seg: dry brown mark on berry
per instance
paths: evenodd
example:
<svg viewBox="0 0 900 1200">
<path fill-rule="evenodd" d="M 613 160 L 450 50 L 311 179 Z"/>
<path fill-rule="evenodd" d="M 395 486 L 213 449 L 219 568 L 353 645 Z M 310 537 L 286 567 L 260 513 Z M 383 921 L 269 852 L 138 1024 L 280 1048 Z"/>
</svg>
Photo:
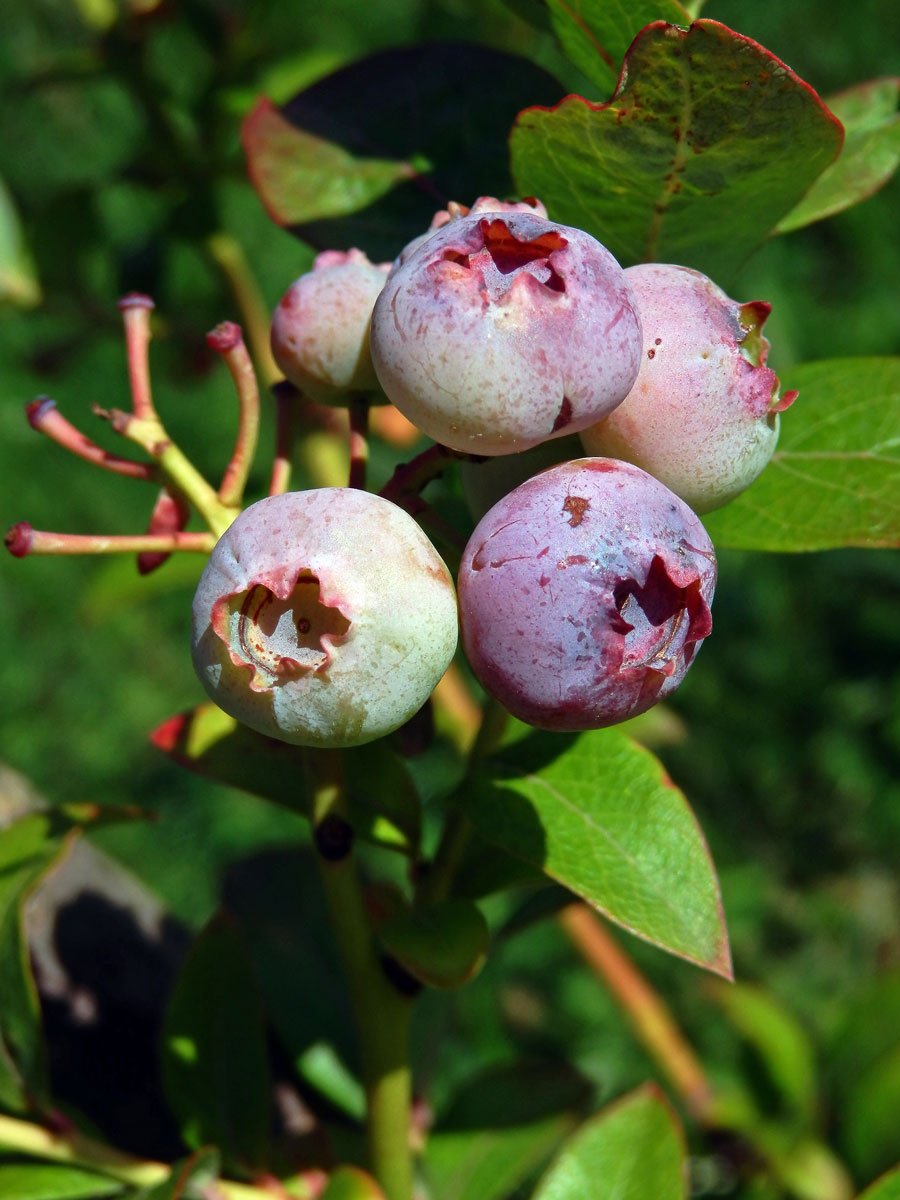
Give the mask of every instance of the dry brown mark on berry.
<svg viewBox="0 0 900 1200">
<path fill-rule="evenodd" d="M 570 513 L 570 518 L 568 524 L 573 527 L 577 527 L 582 523 L 585 513 L 590 507 L 590 502 L 587 498 L 568 495 L 563 506 L 563 511 Z"/>
</svg>

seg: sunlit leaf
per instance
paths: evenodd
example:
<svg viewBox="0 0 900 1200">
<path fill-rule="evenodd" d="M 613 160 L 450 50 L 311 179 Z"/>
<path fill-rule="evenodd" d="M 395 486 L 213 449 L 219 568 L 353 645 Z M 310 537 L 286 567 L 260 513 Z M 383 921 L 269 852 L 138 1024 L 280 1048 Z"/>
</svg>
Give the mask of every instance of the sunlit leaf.
<svg viewBox="0 0 900 1200">
<path fill-rule="evenodd" d="M 484 838 L 534 865 L 606 914 L 611 920 L 659 946 L 730 978 L 730 960 L 718 885 L 704 838 L 683 794 L 670 782 L 657 758 L 613 728 L 572 736 L 539 732 L 504 747 L 487 761 L 457 799 Z"/>
<path fill-rule="evenodd" d="M 845 140 L 838 159 L 826 168 L 800 202 L 777 225 L 776 232 L 785 233 L 832 215 L 867 199 L 890 179 L 900 163 L 900 115 L 897 111 L 900 82 L 899 78 L 884 78 L 867 82 L 828 98 L 826 102 L 831 111 L 845 125 Z"/>
<path fill-rule="evenodd" d="M 358 158 L 334 143 L 299 128 L 286 119 L 270 101 L 262 98 L 245 119 L 242 129 L 242 140 L 251 179 L 270 216 L 281 225 L 293 225 L 328 217 L 342 216 L 369 205 L 401 181 L 412 178 L 426 165 L 375 158 Z"/>
<path fill-rule="evenodd" d="M 1 179 L 0 182 L 0 300 L 9 300 L 24 307 L 37 304 L 41 298 L 41 291 L 30 254 L 27 247 L 19 218 L 12 199 Z"/>
<path fill-rule="evenodd" d="M 859 1196 L 859 1200 L 900 1200 L 900 1166 L 890 1171 L 877 1180 Z"/>
<path fill-rule="evenodd" d="M 492 1069 L 474 1078 L 456 1094 L 449 1109 L 439 1119 L 426 1144 L 423 1167 L 432 1200 L 503 1200 L 547 1161 L 564 1136 L 573 1129 L 590 1098 L 591 1088 L 584 1078 L 567 1066 L 520 1063 L 511 1066 Z"/>
<path fill-rule="evenodd" d="M 178 1120 L 185 1143 L 195 1148 L 211 1142 L 220 1148 L 231 1163 L 259 1167 L 265 1160 L 270 1118 L 270 1086 L 262 1004 L 248 952 L 232 921 L 217 917 L 196 940 L 182 968 L 166 1015 L 163 1039 L 163 1075 L 168 1101 Z"/>
<path fill-rule="evenodd" d="M 42 1163 L 21 1163 L 17 1164 L 0 1164 L 0 1196 L 16 1200 L 98 1200 L 103 1197 L 121 1194 L 125 1189 L 125 1185 L 117 1180 L 73 1166 Z"/>
<path fill-rule="evenodd" d="M 771 463 L 751 488 L 725 507 L 704 517 L 704 523 L 716 546 L 758 550 L 801 551 L 850 546 L 888 547 L 900 544 L 900 358 L 863 358 L 822 361 L 797 367 L 786 373 L 785 387 L 800 390 L 796 404 L 782 416 L 780 442 Z"/>
<path fill-rule="evenodd" d="M 310 768 L 315 752 L 284 743 L 247 728 L 213 704 L 208 702 L 161 724 L 150 736 L 154 744 L 177 762 L 208 777 L 309 815 L 312 791 Z M 342 751 L 350 811 L 355 831 L 363 839 L 408 853 L 414 852 L 420 835 L 421 815 L 418 796 L 403 763 L 383 739 L 371 744 Z"/>
<path fill-rule="evenodd" d="M 656 1086 L 645 1086 L 611 1105 L 587 1122 L 568 1140 L 538 1186 L 532 1200 L 605 1200 L 683 1200 L 687 1195 L 687 1166 L 683 1136 L 676 1116 Z"/>
<path fill-rule="evenodd" d="M 660 20 L 680 25 L 688 25 L 691 19 L 686 9 L 675 0 L 638 0 L 626 6 L 609 4 L 607 0 L 546 0 L 552 27 L 567 56 L 598 88 L 604 98 L 612 94 L 618 79 L 625 53 L 637 33 L 648 24 Z"/>
<path fill-rule="evenodd" d="M 647 27 L 630 46 L 617 92 L 607 106 L 570 96 L 552 109 L 528 108 L 519 115 L 510 137 L 513 173 L 521 193 L 540 196 L 554 219 L 592 232 L 625 265 L 641 261 L 670 261 L 701 269 L 724 285 L 839 152 L 843 129 L 812 90 L 781 61 L 754 42 L 713 21 L 701 20 L 685 30 L 658 21 Z"/>
<path fill-rule="evenodd" d="M 384 1194 L 370 1175 L 356 1167 L 342 1166 L 330 1175 L 327 1187 L 321 1196 L 321 1200 L 384 1200 Z"/>
</svg>

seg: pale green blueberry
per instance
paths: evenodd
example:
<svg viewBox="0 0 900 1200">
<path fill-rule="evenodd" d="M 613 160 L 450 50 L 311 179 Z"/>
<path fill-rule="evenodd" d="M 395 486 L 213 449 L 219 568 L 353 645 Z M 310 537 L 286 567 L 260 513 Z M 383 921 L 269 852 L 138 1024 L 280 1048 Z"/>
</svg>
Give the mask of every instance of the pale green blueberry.
<svg viewBox="0 0 900 1200">
<path fill-rule="evenodd" d="M 202 575 L 193 603 L 192 656 L 198 676 L 212 699 L 229 714 L 253 729 L 284 741 L 306 746 L 343 747 L 367 743 L 398 728 L 422 707 L 449 664 L 457 644 L 457 613 L 454 587 L 447 568 L 417 523 L 402 509 L 377 495 L 349 488 L 323 488 L 268 497 L 245 510 L 219 540 Z"/>
</svg>

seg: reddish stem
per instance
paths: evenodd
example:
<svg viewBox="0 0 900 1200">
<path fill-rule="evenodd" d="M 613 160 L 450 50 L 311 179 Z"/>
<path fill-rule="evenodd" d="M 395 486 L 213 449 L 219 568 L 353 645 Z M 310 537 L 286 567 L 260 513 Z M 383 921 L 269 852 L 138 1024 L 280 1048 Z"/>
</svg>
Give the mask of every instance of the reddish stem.
<svg viewBox="0 0 900 1200">
<path fill-rule="evenodd" d="M 409 507 L 403 500 L 403 496 L 416 496 L 433 480 L 439 477 L 450 462 L 464 460 L 482 461 L 479 457 L 455 451 L 441 444 L 434 444 L 408 462 L 398 465 L 389 481 L 381 490 L 380 495 L 404 507 Z"/>
<path fill-rule="evenodd" d="M 152 535 L 165 535 L 178 533 L 184 531 L 190 517 L 191 509 L 182 496 L 164 486 L 159 493 L 148 526 L 147 534 Z M 159 568 L 170 557 L 167 552 L 145 550 L 137 555 L 137 566 L 139 574 L 146 575 Z"/>
<path fill-rule="evenodd" d="M 155 305 L 150 297 L 137 293 L 131 293 L 120 299 L 118 306 L 122 313 L 125 331 L 127 358 L 133 410 L 135 416 L 142 419 L 156 418 L 151 391 L 148 354 L 148 347 L 151 335 L 150 324 L 150 314 Z"/>
<path fill-rule="evenodd" d="M 221 355 L 230 373 L 237 392 L 239 404 L 239 424 L 234 450 L 219 487 L 219 498 L 227 505 L 240 505 L 255 450 L 258 434 L 260 405 L 258 386 L 252 363 L 240 327 L 236 323 L 226 321 L 215 327 L 207 336 L 207 344 Z"/>
<path fill-rule="evenodd" d="M 33 428 L 46 435 L 58 444 L 86 461 L 120 475 L 151 481 L 159 478 L 155 464 L 137 462 L 108 452 L 76 428 L 58 411 L 55 401 L 46 396 L 39 396 L 26 405 L 26 415 Z"/>
<path fill-rule="evenodd" d="M 292 457 L 295 422 L 295 401 L 298 394 L 292 384 L 275 384 L 271 389 L 276 402 L 276 446 L 268 492 L 269 497 L 289 491 L 292 466 Z"/>
<path fill-rule="evenodd" d="M 10 529 L 5 538 L 6 547 L 15 557 L 24 557 L 30 554 L 90 554 L 163 552 L 167 553 L 177 551 L 210 552 L 215 543 L 215 536 L 208 532 L 178 532 L 170 534 L 118 535 L 87 535 L 67 534 L 33 529 L 27 522 L 19 522 Z"/>
</svg>

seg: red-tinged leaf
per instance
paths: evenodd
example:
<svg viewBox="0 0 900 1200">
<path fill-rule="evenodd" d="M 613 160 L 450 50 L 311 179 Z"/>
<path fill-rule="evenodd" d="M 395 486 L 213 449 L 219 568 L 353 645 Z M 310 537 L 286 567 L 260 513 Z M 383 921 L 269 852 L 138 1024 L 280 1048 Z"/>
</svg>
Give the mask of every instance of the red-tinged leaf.
<svg viewBox="0 0 900 1200">
<path fill-rule="evenodd" d="M 163 722 L 151 735 L 151 742 L 181 765 L 224 784 L 235 787 L 308 815 L 313 785 L 311 773 L 318 752 L 281 742 L 245 727 L 214 704 L 207 703 Z M 357 835 L 369 841 L 407 853 L 414 853 L 420 836 L 421 816 L 419 798 L 404 765 L 384 739 L 342 752 L 351 818 Z"/>
<path fill-rule="evenodd" d="M 268 100 L 263 97 L 245 119 L 242 128 L 242 142 L 252 183 L 272 219 L 282 225 L 294 225 L 323 218 L 341 216 L 365 207 L 382 196 L 403 180 L 414 178 L 423 164 L 375 158 L 357 158 L 338 145 L 295 126 Z"/>
<path fill-rule="evenodd" d="M 456 799 L 483 837 L 538 868 L 628 930 L 666 950 L 731 979 L 730 957 L 718 883 L 703 835 L 683 794 L 674 786 L 655 757 L 614 728 L 572 736 L 537 732 L 503 747 L 488 759 Z"/>
<path fill-rule="evenodd" d="M 369 1174 L 355 1167 L 343 1165 L 333 1172 L 320 1200 L 384 1200 L 384 1194 L 375 1181 Z"/>
<path fill-rule="evenodd" d="M 617 82 L 626 51 L 639 31 L 652 22 L 661 20 L 679 25 L 689 25 L 691 18 L 687 10 L 676 0 L 633 0 L 627 5 L 614 5 L 605 0 L 546 0 L 551 26 L 568 58 L 597 86 L 604 97 L 611 95 Z"/>
<path fill-rule="evenodd" d="M 689 1190 L 685 1140 L 678 1118 L 660 1090 L 654 1085 L 645 1085 L 602 1110 L 578 1129 L 564 1145 L 536 1189 L 533 1200 L 584 1200 L 589 1193 L 591 1200 L 619 1200 L 626 1197 L 659 1200 L 684 1200 Z"/>
<path fill-rule="evenodd" d="M 840 212 L 870 197 L 892 177 L 900 163 L 900 115 L 897 110 L 900 93 L 900 77 L 869 81 L 828 98 L 827 103 L 833 114 L 845 125 L 845 140 L 839 158 L 824 170 L 800 202 L 777 224 L 776 233 L 785 233 Z"/>
<path fill-rule="evenodd" d="M 724 285 L 839 153 L 843 135 L 841 123 L 829 113 L 815 92 L 769 51 L 717 22 L 701 19 L 687 30 L 657 21 L 642 31 L 629 49 L 613 100 L 601 106 L 571 95 L 553 109 L 531 108 L 520 113 L 510 137 L 513 171 L 519 190 L 541 197 L 554 219 L 588 230 L 626 265 L 641 261 L 676 261 L 704 271 Z"/>
<path fill-rule="evenodd" d="M 900 1165 L 879 1178 L 859 1196 L 859 1200 L 900 1200 Z"/>
<path fill-rule="evenodd" d="M 146 532 L 152 535 L 172 534 L 183 531 L 186 527 L 191 514 L 190 508 L 182 496 L 164 487 L 159 492 Z M 136 556 L 139 575 L 147 575 L 162 565 L 171 555 L 167 552 L 143 551 Z"/>
<path fill-rule="evenodd" d="M 705 516 L 703 521 L 717 547 L 794 552 L 853 546 L 892 547 L 900 545 L 900 358 L 860 358 L 822 361 L 791 369 L 784 386 L 801 392 L 797 403 L 783 416 L 778 447 L 769 466 L 747 491 L 723 508 Z"/>
</svg>

